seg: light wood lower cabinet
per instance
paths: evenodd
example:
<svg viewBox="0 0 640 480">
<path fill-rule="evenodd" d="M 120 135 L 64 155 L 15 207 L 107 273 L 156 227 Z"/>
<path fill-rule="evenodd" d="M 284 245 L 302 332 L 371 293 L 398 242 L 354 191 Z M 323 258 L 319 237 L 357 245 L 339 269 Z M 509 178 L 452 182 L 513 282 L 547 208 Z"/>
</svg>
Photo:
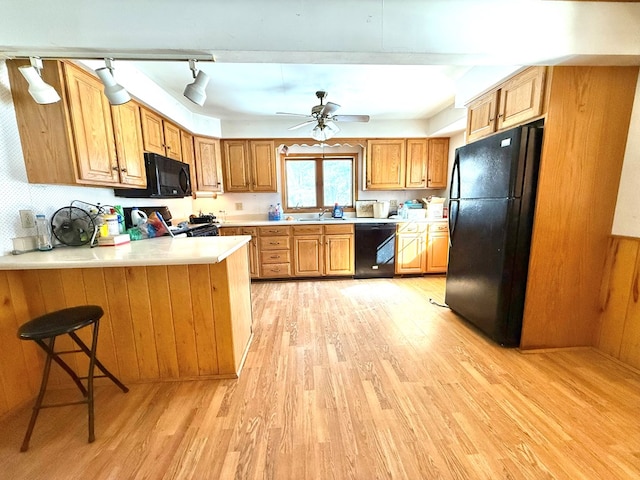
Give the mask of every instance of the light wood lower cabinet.
<svg viewBox="0 0 640 480">
<path fill-rule="evenodd" d="M 291 249 L 291 227 L 274 225 L 266 227 L 258 227 L 259 239 L 260 273 L 260 278 L 284 278 L 292 276 L 290 253 Z"/>
<path fill-rule="evenodd" d="M 341 225 L 319 225 L 293 226 L 293 275 L 299 277 L 330 276 L 346 276 L 353 275 L 355 271 L 355 255 L 354 232 L 353 224 L 345 224 Z"/>
<path fill-rule="evenodd" d="M 220 227 L 219 230 L 221 236 L 245 235 L 250 235 L 252 238 L 248 245 L 249 265 L 250 274 L 251 278 L 257 278 L 259 275 L 259 265 L 258 232 L 258 227 Z"/>
<path fill-rule="evenodd" d="M 447 271 L 448 261 L 448 225 L 441 223 L 430 223 L 407 222 L 397 225 L 396 248 L 396 262 L 395 273 L 402 274 L 443 273 Z"/>
</svg>

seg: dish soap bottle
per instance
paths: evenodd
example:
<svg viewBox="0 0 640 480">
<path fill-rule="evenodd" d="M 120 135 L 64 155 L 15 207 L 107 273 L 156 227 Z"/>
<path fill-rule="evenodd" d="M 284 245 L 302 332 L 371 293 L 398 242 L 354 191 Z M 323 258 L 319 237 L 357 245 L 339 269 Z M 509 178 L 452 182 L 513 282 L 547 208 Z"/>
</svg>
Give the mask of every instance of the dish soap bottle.
<svg viewBox="0 0 640 480">
<path fill-rule="evenodd" d="M 43 251 L 47 251 L 52 249 L 51 233 L 50 226 L 46 219 L 44 215 L 38 214 L 36 218 L 37 242 L 38 250 Z"/>
<path fill-rule="evenodd" d="M 336 202 L 333 209 L 332 216 L 334 218 L 343 218 L 343 210 L 341 206 L 339 206 L 337 202 Z"/>
</svg>

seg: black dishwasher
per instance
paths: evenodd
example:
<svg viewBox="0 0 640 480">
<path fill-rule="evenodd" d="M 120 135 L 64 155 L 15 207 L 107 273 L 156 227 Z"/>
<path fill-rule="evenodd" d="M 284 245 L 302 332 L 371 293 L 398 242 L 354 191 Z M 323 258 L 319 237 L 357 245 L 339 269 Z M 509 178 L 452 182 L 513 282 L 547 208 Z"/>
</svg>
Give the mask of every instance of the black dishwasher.
<svg viewBox="0 0 640 480">
<path fill-rule="evenodd" d="M 396 227 L 395 223 L 355 223 L 355 273 L 354 278 L 374 278 L 379 277 L 386 278 L 390 278 L 394 276 L 395 268 L 395 237 Z"/>
</svg>

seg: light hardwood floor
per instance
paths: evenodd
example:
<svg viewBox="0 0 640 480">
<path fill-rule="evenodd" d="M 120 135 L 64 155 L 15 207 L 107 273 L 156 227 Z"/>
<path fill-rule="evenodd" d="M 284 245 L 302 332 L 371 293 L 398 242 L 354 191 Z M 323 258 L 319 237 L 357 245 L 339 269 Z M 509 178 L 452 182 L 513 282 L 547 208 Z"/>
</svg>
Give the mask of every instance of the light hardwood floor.
<svg viewBox="0 0 640 480">
<path fill-rule="evenodd" d="M 429 298 L 443 301 L 444 277 L 259 283 L 252 285 L 255 335 L 240 380 L 132 384 L 128 395 L 109 385 L 96 389 L 96 443 L 86 444 L 86 413 L 82 405 L 42 411 L 27 453 L 18 453 L 30 412 L 28 406 L 0 423 L 0 479 L 131 479 L 135 478 L 226 479 L 629 479 L 640 478 L 640 375 L 592 349 L 526 354 L 492 345 L 448 310 L 429 303 Z M 57 396 L 74 392 L 53 392 Z"/>
</svg>

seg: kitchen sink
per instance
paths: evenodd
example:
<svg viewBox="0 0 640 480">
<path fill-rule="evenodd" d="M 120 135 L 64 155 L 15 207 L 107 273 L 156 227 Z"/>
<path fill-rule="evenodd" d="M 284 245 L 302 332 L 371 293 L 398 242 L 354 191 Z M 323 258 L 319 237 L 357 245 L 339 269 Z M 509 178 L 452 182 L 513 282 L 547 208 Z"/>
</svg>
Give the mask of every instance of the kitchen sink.
<svg viewBox="0 0 640 480">
<path fill-rule="evenodd" d="M 345 220 L 345 218 L 332 218 L 328 217 L 330 218 L 301 218 L 296 221 L 305 222 L 341 222 Z"/>
</svg>

